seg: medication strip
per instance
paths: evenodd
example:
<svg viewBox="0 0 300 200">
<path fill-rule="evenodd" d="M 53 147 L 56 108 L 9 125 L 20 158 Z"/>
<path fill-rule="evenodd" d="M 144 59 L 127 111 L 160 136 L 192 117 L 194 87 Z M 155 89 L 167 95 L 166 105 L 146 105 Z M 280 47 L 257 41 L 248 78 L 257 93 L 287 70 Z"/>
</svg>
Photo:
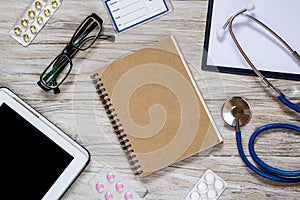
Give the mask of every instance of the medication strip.
<svg viewBox="0 0 300 200">
<path fill-rule="evenodd" d="M 98 173 L 89 183 L 90 188 L 91 188 L 100 200 L 111 200 L 115 199 L 122 200 L 140 200 L 139 196 L 131 189 L 130 188 L 129 184 L 125 183 L 120 176 L 113 168 L 109 167 L 105 167 L 98 172 Z"/>
<path fill-rule="evenodd" d="M 185 200 L 217 200 L 225 189 L 226 187 L 226 183 L 223 179 L 218 176 L 213 172 L 211 170 L 207 170 L 202 176 L 189 193 L 186 197 Z"/>
<path fill-rule="evenodd" d="M 43 27 L 51 17 L 58 8 L 60 7 L 62 0 L 35 0 L 25 11 L 23 14 L 17 21 L 9 33 L 11 37 L 12 37 L 25 47 L 29 45 Z"/>
</svg>

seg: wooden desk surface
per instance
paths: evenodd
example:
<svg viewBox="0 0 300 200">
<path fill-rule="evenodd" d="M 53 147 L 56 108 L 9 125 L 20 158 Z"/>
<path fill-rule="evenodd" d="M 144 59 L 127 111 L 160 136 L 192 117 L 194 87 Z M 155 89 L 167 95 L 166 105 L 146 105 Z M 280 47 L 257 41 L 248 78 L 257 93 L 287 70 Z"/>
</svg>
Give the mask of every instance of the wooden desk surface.
<svg viewBox="0 0 300 200">
<path fill-rule="evenodd" d="M 116 41 L 112 43 L 106 43 L 96 42 L 91 49 L 77 54 L 73 60 L 74 65 L 72 73 L 61 87 L 61 94 L 55 95 L 51 92 L 44 92 L 36 84 L 39 76 L 45 68 L 62 50 L 71 37 L 77 27 L 86 16 L 94 12 L 104 19 L 105 33 L 114 33 L 108 16 L 101 0 L 65 0 L 62 5 L 29 46 L 25 48 L 10 37 L 8 33 L 27 6 L 31 4 L 31 0 L 5 0 L 0 5 L 0 85 L 11 89 L 33 107 L 90 151 L 91 155 L 91 162 L 66 193 L 62 199 L 98 199 L 87 184 L 101 169 L 105 164 L 114 167 L 133 190 L 145 199 L 184 199 L 206 169 L 210 169 L 227 182 L 227 187 L 220 199 L 300 199 L 300 184 L 285 184 L 272 182 L 256 175 L 243 164 L 237 151 L 234 131 L 224 125 L 220 113 L 224 101 L 231 96 L 243 96 L 249 100 L 253 109 L 253 117 L 250 123 L 242 129 L 245 152 L 249 155 L 246 145 L 251 134 L 256 128 L 267 123 L 282 122 L 299 125 L 300 116 L 283 106 L 273 97 L 271 92 L 263 87 L 256 77 L 242 76 L 201 71 L 200 66 L 205 30 L 207 0 L 172 0 L 174 9 L 171 13 L 138 27 L 120 34 L 116 34 Z M 119 145 L 89 77 L 92 70 L 107 64 L 124 55 L 156 42 L 162 38 L 171 34 L 175 35 L 184 54 L 190 65 L 203 96 L 224 139 L 224 143 L 216 146 L 208 152 L 195 155 L 149 176 L 142 180 L 134 177 L 124 154 Z M 259 138 L 256 148 L 262 159 L 274 166 L 291 169 L 299 169 L 299 135 L 276 132 L 267 134 Z M 272 81 L 291 99 L 299 104 L 300 100 L 300 82 L 274 79 Z"/>
</svg>

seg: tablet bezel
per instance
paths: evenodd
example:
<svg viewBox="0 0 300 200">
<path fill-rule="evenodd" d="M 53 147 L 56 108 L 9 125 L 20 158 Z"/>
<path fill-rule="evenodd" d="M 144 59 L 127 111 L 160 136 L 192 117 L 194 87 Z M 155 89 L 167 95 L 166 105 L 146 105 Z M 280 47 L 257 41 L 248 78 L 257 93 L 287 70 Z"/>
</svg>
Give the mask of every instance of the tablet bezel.
<svg viewBox="0 0 300 200">
<path fill-rule="evenodd" d="M 57 199 L 61 198 L 74 181 L 88 164 L 90 160 L 90 154 L 84 147 L 80 145 L 72 139 L 61 130 L 39 113 L 20 98 L 9 89 L 1 87 L 0 90 L 0 106 L 4 103 L 7 105 L 40 131 L 41 132 L 72 156 L 73 158 L 67 167 L 50 188 L 42 199 L 44 200 Z"/>
</svg>

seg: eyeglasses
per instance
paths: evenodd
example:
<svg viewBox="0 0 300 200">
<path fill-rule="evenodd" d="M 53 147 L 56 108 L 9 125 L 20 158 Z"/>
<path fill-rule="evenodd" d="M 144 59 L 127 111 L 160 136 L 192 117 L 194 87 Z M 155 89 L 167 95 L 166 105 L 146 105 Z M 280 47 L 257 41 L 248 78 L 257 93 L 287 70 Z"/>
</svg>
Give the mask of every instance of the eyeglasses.
<svg viewBox="0 0 300 200">
<path fill-rule="evenodd" d="M 52 88 L 55 94 L 60 93 L 59 87 L 64 81 L 70 73 L 73 66 L 72 59 L 78 51 L 84 51 L 91 47 L 97 39 L 101 39 L 106 40 L 113 42 L 116 38 L 112 35 L 102 35 L 102 28 L 103 20 L 99 16 L 93 13 L 87 17 L 80 25 L 77 29 L 70 41 L 63 50 L 48 66 L 41 75 L 40 80 L 36 83 L 44 90 L 49 92 Z"/>
</svg>

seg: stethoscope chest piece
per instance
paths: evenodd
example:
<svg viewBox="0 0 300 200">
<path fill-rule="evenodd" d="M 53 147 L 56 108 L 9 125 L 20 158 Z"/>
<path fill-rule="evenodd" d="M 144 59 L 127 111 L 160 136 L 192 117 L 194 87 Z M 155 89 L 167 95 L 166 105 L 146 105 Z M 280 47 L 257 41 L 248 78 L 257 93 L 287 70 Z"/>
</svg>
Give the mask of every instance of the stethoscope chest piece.
<svg viewBox="0 0 300 200">
<path fill-rule="evenodd" d="M 227 99 L 223 105 L 222 110 L 222 115 L 223 119 L 227 125 L 232 126 L 230 127 L 235 127 L 237 123 L 237 120 L 239 120 L 239 126 L 243 126 L 247 124 L 250 120 L 252 115 L 251 112 L 251 108 L 249 102 L 245 99 L 241 97 L 232 97 L 228 99 Z"/>
</svg>

